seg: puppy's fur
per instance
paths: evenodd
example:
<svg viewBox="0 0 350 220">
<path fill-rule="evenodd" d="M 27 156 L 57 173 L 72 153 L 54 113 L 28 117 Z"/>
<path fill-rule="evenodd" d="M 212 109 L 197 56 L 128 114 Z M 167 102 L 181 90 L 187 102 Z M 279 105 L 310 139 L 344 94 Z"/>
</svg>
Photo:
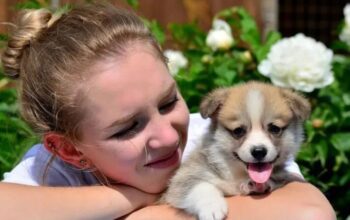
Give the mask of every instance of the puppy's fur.
<svg viewBox="0 0 350 220">
<path fill-rule="evenodd" d="M 204 137 L 201 144 L 190 155 L 171 180 L 168 190 L 162 197 L 162 201 L 197 216 L 200 220 L 223 219 L 228 211 L 224 196 L 239 195 L 246 195 L 252 193 L 262 193 L 270 191 L 282 186 L 287 183 L 294 180 L 303 181 L 297 175 L 287 172 L 285 168 L 285 162 L 296 154 L 302 142 L 303 136 L 302 122 L 307 118 L 310 112 L 310 106 L 307 100 L 292 91 L 257 82 L 252 82 L 234 87 L 215 90 L 204 99 L 200 107 L 201 115 L 205 118 L 211 117 L 211 124 L 208 132 Z M 271 174 L 263 174 L 264 170 L 270 169 Z M 254 171 L 248 172 L 249 167 Z M 264 180 L 260 180 L 262 176 Z"/>
</svg>

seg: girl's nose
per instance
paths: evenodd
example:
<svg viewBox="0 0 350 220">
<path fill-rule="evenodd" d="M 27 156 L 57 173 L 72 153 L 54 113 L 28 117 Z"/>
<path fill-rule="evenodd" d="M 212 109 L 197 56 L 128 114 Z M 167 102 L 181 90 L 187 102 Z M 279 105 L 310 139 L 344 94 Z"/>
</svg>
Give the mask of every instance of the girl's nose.
<svg viewBox="0 0 350 220">
<path fill-rule="evenodd" d="M 178 145 L 180 140 L 179 133 L 176 129 L 171 123 L 170 121 L 162 117 L 159 117 L 153 124 L 150 129 L 151 129 L 151 133 L 150 137 L 148 141 L 148 147 L 156 149 L 157 148 L 170 147 L 174 147 Z"/>
</svg>

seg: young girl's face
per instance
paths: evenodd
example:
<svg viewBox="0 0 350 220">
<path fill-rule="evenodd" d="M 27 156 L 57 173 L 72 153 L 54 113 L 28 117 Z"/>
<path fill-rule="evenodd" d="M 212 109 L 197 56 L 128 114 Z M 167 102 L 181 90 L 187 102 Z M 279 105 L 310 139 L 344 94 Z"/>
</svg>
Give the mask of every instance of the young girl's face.
<svg viewBox="0 0 350 220">
<path fill-rule="evenodd" d="M 84 86 L 86 100 L 84 104 L 86 115 L 82 127 L 82 144 L 77 147 L 93 164 L 97 169 L 113 181 L 135 187 L 150 193 L 157 193 L 162 191 L 166 186 L 168 180 L 179 165 L 184 147 L 186 143 L 189 114 L 186 104 L 177 89 L 175 82 L 169 73 L 164 63 L 151 52 L 149 48 L 140 44 L 136 44 L 127 50 L 126 54 L 100 62 L 92 69 L 94 72 Z"/>
</svg>

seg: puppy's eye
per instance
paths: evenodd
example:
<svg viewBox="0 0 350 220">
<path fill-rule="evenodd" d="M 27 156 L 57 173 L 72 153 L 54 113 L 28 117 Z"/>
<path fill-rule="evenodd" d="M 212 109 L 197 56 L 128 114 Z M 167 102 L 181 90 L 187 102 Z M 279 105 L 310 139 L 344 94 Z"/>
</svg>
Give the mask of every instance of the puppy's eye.
<svg viewBox="0 0 350 220">
<path fill-rule="evenodd" d="M 275 125 L 271 123 L 268 125 L 268 132 L 272 134 L 272 135 L 276 135 L 277 136 L 281 134 L 283 130 L 283 128 Z"/>
<path fill-rule="evenodd" d="M 242 126 L 242 127 L 235 128 L 235 129 L 231 131 L 232 136 L 237 139 L 241 138 L 242 137 L 246 134 L 246 128 Z"/>
</svg>

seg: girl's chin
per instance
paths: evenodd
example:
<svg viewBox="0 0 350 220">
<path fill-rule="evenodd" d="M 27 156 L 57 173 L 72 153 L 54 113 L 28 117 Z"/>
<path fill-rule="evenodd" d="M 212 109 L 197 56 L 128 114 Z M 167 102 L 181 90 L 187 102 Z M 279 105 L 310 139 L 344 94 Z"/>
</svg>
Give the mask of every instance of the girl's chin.
<svg viewBox="0 0 350 220">
<path fill-rule="evenodd" d="M 160 181 L 157 185 L 149 186 L 151 187 L 146 187 L 143 191 L 147 193 L 153 194 L 157 194 L 161 193 L 165 191 L 168 185 L 168 182 L 160 183 Z"/>
<path fill-rule="evenodd" d="M 156 178 L 150 179 L 150 181 L 145 180 L 142 185 L 136 188 L 140 188 L 143 191 L 147 193 L 150 193 L 155 194 L 163 192 L 166 189 L 170 179 L 174 174 L 176 170 L 176 168 L 173 169 L 173 170 L 165 175 L 157 175 Z"/>
</svg>

